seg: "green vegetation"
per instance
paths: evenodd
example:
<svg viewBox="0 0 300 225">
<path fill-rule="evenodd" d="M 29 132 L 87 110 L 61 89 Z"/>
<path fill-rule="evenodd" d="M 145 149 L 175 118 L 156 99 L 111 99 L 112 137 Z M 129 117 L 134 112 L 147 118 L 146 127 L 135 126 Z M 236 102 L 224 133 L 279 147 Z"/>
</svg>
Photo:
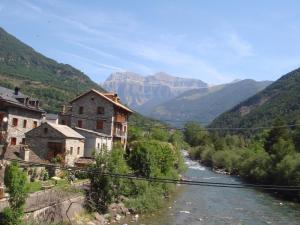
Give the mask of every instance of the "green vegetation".
<svg viewBox="0 0 300 225">
<path fill-rule="evenodd" d="M 237 174 L 252 182 L 266 184 L 287 185 L 296 186 L 300 186 L 300 148 L 298 140 L 298 136 L 300 128 L 292 129 L 288 129 L 283 121 L 279 119 L 274 122 L 274 128 L 263 133 L 257 135 L 250 140 L 238 135 L 233 135 L 219 136 L 217 133 L 209 132 L 197 124 L 186 124 L 184 133 L 186 141 L 192 146 L 189 151 L 191 158 L 201 160 L 203 163 L 216 169 L 222 169 L 232 174 Z M 283 192 L 284 196 L 299 197 L 300 196 L 298 192 Z"/>
<path fill-rule="evenodd" d="M 0 223 L 2 224 L 9 225 L 19 225 L 23 224 L 23 220 L 22 219 L 24 212 L 24 207 L 28 191 L 27 181 L 27 177 L 26 175 L 19 167 L 16 163 L 12 163 L 12 164 L 6 167 L 5 172 L 4 182 L 6 187 L 9 194 L 9 201 L 10 207 L 7 207 L 3 210 Z"/>
<path fill-rule="evenodd" d="M 300 111 L 300 69 L 296 69 L 282 77 L 262 91 L 245 101 L 239 104 L 229 111 L 223 114 L 213 121 L 210 127 L 255 127 L 268 126 L 273 123 L 274 118 L 280 117 L 289 124 L 293 124 L 299 119 Z M 253 135 L 253 132 L 239 130 L 235 132 L 249 135 Z"/>
<path fill-rule="evenodd" d="M 103 91 L 101 87 L 89 79 L 85 74 L 69 65 L 57 63 L 57 62 L 44 56 L 6 32 L 0 27 L 0 82 L 2 87 L 13 88 L 18 85 L 23 93 L 39 99 L 42 101 L 42 107 L 47 110 L 52 111 L 58 111 L 60 106 L 73 98 L 77 95 L 89 89 L 94 88 Z"/>
<path fill-rule="evenodd" d="M 178 178 L 180 172 L 184 170 L 184 165 L 180 149 L 183 143 L 182 135 L 175 132 L 168 132 L 167 130 L 154 128 L 145 132 L 136 127 L 132 128 L 135 133 L 131 137 L 132 141 L 130 145 L 130 149 L 124 156 L 124 151 L 120 146 L 115 146 L 111 152 L 103 151 L 96 156 L 96 164 L 91 166 L 89 176 L 91 183 L 91 192 L 88 198 L 88 205 L 90 210 L 95 210 L 101 212 L 105 212 L 109 204 L 113 202 L 119 202 L 126 198 L 125 204 L 130 208 L 137 212 L 142 212 L 155 210 L 163 203 L 163 199 L 171 193 L 174 189 L 174 184 L 165 184 L 154 182 L 149 182 L 144 180 L 124 179 L 103 175 L 103 173 L 124 174 L 132 174 L 136 176 L 145 177 L 174 178 Z M 100 174 L 95 177 L 95 173 Z"/>
</svg>

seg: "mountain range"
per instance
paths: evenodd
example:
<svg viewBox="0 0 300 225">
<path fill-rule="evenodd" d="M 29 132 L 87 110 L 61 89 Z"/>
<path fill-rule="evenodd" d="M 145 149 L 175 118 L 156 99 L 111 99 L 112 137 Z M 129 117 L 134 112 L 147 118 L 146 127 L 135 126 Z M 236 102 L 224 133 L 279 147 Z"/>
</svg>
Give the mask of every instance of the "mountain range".
<svg viewBox="0 0 300 225">
<path fill-rule="evenodd" d="M 283 76 L 262 91 L 242 102 L 234 107 L 230 110 L 224 113 L 215 119 L 210 126 L 211 127 L 259 127 L 272 125 L 275 119 L 278 118 L 284 119 L 288 123 L 294 123 L 300 119 L 300 68 L 299 68 Z"/>
<path fill-rule="evenodd" d="M 205 125 L 209 124 L 214 119 L 222 113 L 230 109 L 239 103 L 262 90 L 273 82 L 267 81 L 258 82 L 253 80 L 247 79 L 226 84 L 220 85 L 199 89 L 195 89 L 185 92 L 177 97 L 174 98 L 155 107 L 150 114 L 151 117 L 166 121 L 174 118 L 170 122 L 174 125 L 181 125 L 187 121 L 197 121 Z"/>
<path fill-rule="evenodd" d="M 137 111 L 144 114 L 149 115 L 153 108 L 157 105 L 161 103 L 171 99 L 181 94 L 186 91 L 199 88 L 206 88 L 209 86 L 201 80 L 176 77 L 163 72 L 157 73 L 153 75 L 147 76 L 143 76 L 136 73 L 130 72 L 118 72 L 110 75 L 102 85 L 106 89 L 110 91 L 117 92 L 123 102 L 124 102 Z"/>
<path fill-rule="evenodd" d="M 243 80 L 211 87 L 201 80 L 181 78 L 163 73 L 159 73 L 145 77 L 130 72 L 112 74 L 104 83 L 104 87 L 112 91 L 117 91 L 124 102 L 147 115 L 164 120 L 196 120 L 206 122 L 213 120 L 209 127 L 255 127 L 271 125 L 276 117 L 281 117 L 290 123 L 294 123 L 300 116 L 300 69 L 296 69 L 273 83 L 267 81 L 259 82 L 251 80 Z M 0 85 L 12 89 L 16 86 L 20 87 L 23 93 L 40 99 L 43 104 L 43 108 L 49 111 L 57 112 L 60 106 L 80 93 L 92 88 L 104 91 L 106 90 L 91 80 L 87 75 L 71 66 L 66 64 L 59 63 L 41 54 L 0 28 Z"/>
<path fill-rule="evenodd" d="M 58 111 L 61 105 L 74 97 L 78 94 L 92 88 L 98 89 L 99 91 L 103 91 L 104 89 L 94 82 L 86 75 L 82 72 L 69 65 L 59 63 L 37 52 L 33 49 L 5 31 L 4 29 L 0 28 L 0 85 L 12 89 L 16 86 L 20 87 L 23 93 L 40 99 L 42 102 L 42 107 L 50 111 Z"/>
</svg>

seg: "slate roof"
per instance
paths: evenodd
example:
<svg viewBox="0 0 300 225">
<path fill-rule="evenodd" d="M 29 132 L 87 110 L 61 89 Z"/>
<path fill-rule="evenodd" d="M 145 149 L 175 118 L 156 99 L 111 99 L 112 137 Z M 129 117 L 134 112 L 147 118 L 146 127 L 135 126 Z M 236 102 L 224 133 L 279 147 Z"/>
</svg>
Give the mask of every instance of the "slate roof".
<svg viewBox="0 0 300 225">
<path fill-rule="evenodd" d="M 92 130 L 85 129 L 83 128 L 75 127 L 73 128 L 79 132 L 81 131 L 94 134 L 98 136 L 104 137 L 108 137 L 111 138 L 111 136 L 106 134 L 97 132 Z"/>
<path fill-rule="evenodd" d="M 119 102 L 113 100 L 106 96 L 105 93 L 102 93 L 94 89 L 91 89 L 91 90 L 87 92 L 82 94 L 83 95 L 80 95 L 71 101 L 71 103 L 82 97 L 91 92 L 93 92 L 97 94 L 99 96 L 105 99 L 116 106 L 120 107 L 121 108 L 130 113 L 133 113 L 133 111 Z M 106 93 L 109 94 L 111 93 Z"/>
<path fill-rule="evenodd" d="M 41 112 L 45 112 L 41 109 L 38 109 L 34 107 L 29 106 L 31 105 L 26 105 L 22 103 L 17 100 L 19 98 L 29 98 L 29 100 L 35 100 L 24 94 L 22 94 L 19 90 L 18 95 L 15 95 L 15 94 L 14 90 L 13 90 L 0 86 L 0 102 L 1 100 L 13 105 L 19 107 L 26 109 Z"/>
<path fill-rule="evenodd" d="M 21 146 L 15 145 L 17 146 L 8 146 L 4 154 L 3 159 L 10 159 L 23 160 L 20 156 L 20 150 Z M 42 160 L 35 152 L 30 149 L 29 157 L 29 161 L 31 162 L 38 163 L 45 163 L 45 160 Z"/>
<path fill-rule="evenodd" d="M 54 120 L 58 119 L 58 115 L 56 114 L 47 113 L 46 115 L 46 119 L 49 120 Z"/>
<path fill-rule="evenodd" d="M 72 138 L 85 139 L 85 137 L 84 137 L 77 132 L 71 128 L 65 125 L 55 124 L 49 123 L 45 123 L 47 124 L 62 134 L 66 137 L 68 138 Z"/>
</svg>

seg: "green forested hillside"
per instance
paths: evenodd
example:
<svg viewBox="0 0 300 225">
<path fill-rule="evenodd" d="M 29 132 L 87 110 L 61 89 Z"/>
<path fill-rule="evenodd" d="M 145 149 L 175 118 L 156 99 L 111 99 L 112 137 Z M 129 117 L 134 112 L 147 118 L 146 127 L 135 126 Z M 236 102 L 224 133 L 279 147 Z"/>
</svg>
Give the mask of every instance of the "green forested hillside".
<svg viewBox="0 0 300 225">
<path fill-rule="evenodd" d="M 162 120 L 176 120 L 179 122 L 173 125 L 180 125 L 180 121 L 197 121 L 206 125 L 222 113 L 228 110 L 249 97 L 252 96 L 263 89 L 271 83 L 270 81 L 257 82 L 257 81 L 248 79 L 223 85 L 214 86 L 209 88 L 196 89 L 185 92 L 179 96 L 156 107 L 151 114 L 152 117 Z"/>
<path fill-rule="evenodd" d="M 103 91 L 101 87 L 92 81 L 85 74 L 69 65 L 58 63 L 55 61 L 44 56 L 6 32 L 6 31 L 0 28 L 0 84 L 11 89 L 18 85 L 23 93 L 39 98 L 42 102 L 42 108 L 52 111 L 57 111 L 60 106 L 61 105 L 83 91 L 93 88 Z"/>
<path fill-rule="evenodd" d="M 297 69 L 285 75 L 262 91 L 254 96 L 239 104 L 229 111 L 221 115 L 213 121 L 210 127 L 258 127 L 271 125 L 276 118 L 280 117 L 288 123 L 292 123 L 300 118 L 300 69 Z"/>
</svg>

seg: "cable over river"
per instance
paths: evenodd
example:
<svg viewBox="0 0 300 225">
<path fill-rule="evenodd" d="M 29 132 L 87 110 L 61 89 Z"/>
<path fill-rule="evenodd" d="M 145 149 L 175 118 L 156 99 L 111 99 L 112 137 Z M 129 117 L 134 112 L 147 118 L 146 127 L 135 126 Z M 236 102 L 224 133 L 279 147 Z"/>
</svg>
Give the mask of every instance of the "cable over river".
<svg viewBox="0 0 300 225">
<path fill-rule="evenodd" d="M 141 217 L 138 222 L 124 221 L 120 224 L 171 225 L 260 225 L 280 225 L 284 224 L 289 225 L 300 225 L 300 204 L 290 202 L 278 199 L 267 193 L 254 189 L 225 188 L 215 187 L 207 187 L 187 185 L 182 185 L 176 196 L 161 210 L 157 213 Z M 214 182 L 235 183 L 242 183 L 238 178 L 227 175 L 218 174 L 205 167 L 201 166 L 198 162 L 192 161 L 186 158 L 186 162 L 188 169 L 186 176 L 193 180 Z"/>
</svg>

